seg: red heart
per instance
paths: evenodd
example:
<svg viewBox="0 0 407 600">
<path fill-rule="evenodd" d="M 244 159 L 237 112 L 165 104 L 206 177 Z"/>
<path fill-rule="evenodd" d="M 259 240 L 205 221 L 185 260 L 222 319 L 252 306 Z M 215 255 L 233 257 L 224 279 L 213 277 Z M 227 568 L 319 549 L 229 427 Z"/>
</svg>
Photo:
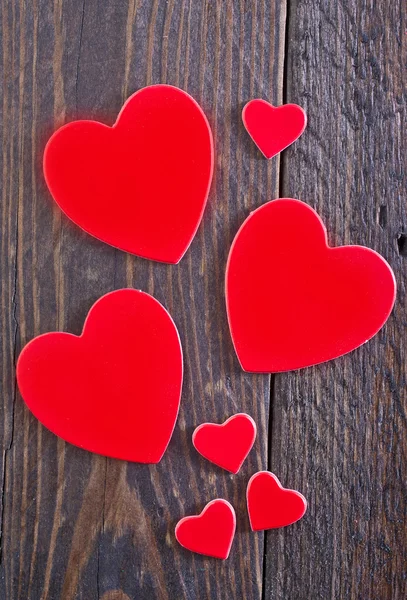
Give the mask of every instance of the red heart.
<svg viewBox="0 0 407 600">
<path fill-rule="evenodd" d="M 118 248 L 145 258 L 176 264 L 189 247 L 201 220 L 206 203 L 213 172 L 213 141 L 208 121 L 196 101 L 184 91 L 168 85 L 155 85 L 140 90 L 126 101 L 113 127 L 89 120 L 71 122 L 56 131 L 49 140 L 44 154 L 44 173 L 50 191 L 55 200 L 68 217 L 90 234 Z"/>
<path fill-rule="evenodd" d="M 328 247 L 324 224 L 315 211 L 306 204 L 294 199 L 279 199 L 263 205 L 249 216 L 240 229 L 232 245 L 226 271 L 226 300 L 229 323 L 235 349 L 243 369 L 252 372 L 277 372 L 298 369 L 333 359 L 351 351 L 372 338 L 385 323 L 393 307 L 396 290 L 394 275 L 388 263 L 375 251 L 359 246 Z"/>
<path fill-rule="evenodd" d="M 263 100 L 259 99 L 254 99 L 247 103 L 243 109 L 242 116 L 243 122 L 249 134 L 262 153 L 269 159 L 276 155 L 297 140 L 304 131 L 307 123 L 306 114 L 302 108 L 295 104 L 287 104 L 279 107 L 275 107 Z"/>
<path fill-rule="evenodd" d="M 283 488 L 277 477 L 273 473 L 266 471 L 260 471 L 252 476 L 248 483 L 247 492 L 247 505 L 251 527 L 253 531 L 257 531 L 282 527 L 292 524 L 302 518 L 306 511 L 307 507 L 306 499 L 298 491 Z"/>
<path fill-rule="evenodd" d="M 235 512 L 230 503 L 222 499 L 217 499 L 208 503 L 200 515 L 185 517 L 179 521 L 175 529 L 175 535 L 178 542 L 187 549 L 197 553 L 217 558 L 224 559 L 228 558 L 236 529 L 236 517 Z"/>
<path fill-rule="evenodd" d="M 220 425 L 212 423 L 203 423 L 195 430 L 192 439 L 193 445 L 200 454 L 213 463 L 233 473 L 237 473 L 239 470 L 252 447 L 256 436 L 256 425 L 253 419 L 248 415 L 243 413 L 239 413 L 227 419 L 224 423 Z"/>
<path fill-rule="evenodd" d="M 64 333 L 48 333 L 35 338 L 23 350 L 17 363 L 17 378 L 20 391 L 30 410 L 50 430 L 67 441 L 87 450 L 111 457 L 143 463 L 155 463 L 160 460 L 170 440 L 178 413 L 182 381 L 182 351 L 177 330 L 170 316 L 161 304 L 147 293 L 129 289 L 122 289 L 108 294 L 99 299 L 90 310 L 81 336 Z"/>
</svg>

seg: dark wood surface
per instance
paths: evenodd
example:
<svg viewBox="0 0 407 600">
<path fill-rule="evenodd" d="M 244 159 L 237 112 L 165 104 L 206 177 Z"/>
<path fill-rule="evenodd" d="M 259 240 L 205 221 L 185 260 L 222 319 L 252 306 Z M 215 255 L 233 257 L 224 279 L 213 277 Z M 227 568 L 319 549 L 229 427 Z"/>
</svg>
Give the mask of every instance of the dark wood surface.
<svg viewBox="0 0 407 600">
<path fill-rule="evenodd" d="M 266 543 L 267 559 L 265 563 L 266 598 L 358 599 L 363 600 L 401 599 L 407 597 L 407 485 L 406 301 L 407 259 L 399 254 L 398 238 L 407 225 L 407 146 L 406 142 L 407 64 L 406 22 L 399 2 L 296 2 L 290 2 L 286 72 L 286 101 L 297 101 L 306 109 L 309 119 L 308 128 L 292 152 L 283 159 L 282 195 L 299 197 L 318 210 L 327 225 L 331 245 L 349 243 L 366 245 L 380 252 L 392 264 L 398 284 L 398 296 L 394 312 L 383 330 L 369 343 L 343 358 L 307 370 L 276 376 L 271 437 L 271 468 L 279 471 L 283 480 L 303 490 L 309 501 L 309 514 L 298 526 L 268 533 Z"/>
<path fill-rule="evenodd" d="M 311 0 L 206 1 L 178 0 L 1 0 L 1 136 L 1 378 L 1 528 L 0 598 L 7 600 L 176 600 L 180 599 L 401 600 L 407 596 L 406 278 L 407 230 L 406 85 L 407 45 L 405 8 L 402 2 Z M 273 377 L 242 373 L 232 349 L 225 314 L 223 285 L 226 257 L 237 228 L 252 209 L 279 195 L 298 197 L 316 207 L 326 221 L 331 244 L 363 243 L 382 253 L 394 268 L 399 289 L 396 307 L 387 325 L 374 340 L 351 354 L 326 365 Z M 112 123 L 125 98 L 142 86 L 159 81 L 181 86 L 201 103 L 213 127 L 216 147 L 215 178 L 203 222 L 188 253 L 177 267 L 157 264 L 124 254 L 84 234 L 60 214 L 46 190 L 41 165 L 44 144 L 57 125 L 82 116 Z M 15 387 L 14 363 L 23 345 L 38 334 L 56 329 L 79 333 L 90 306 L 102 294 L 127 285 L 150 292 L 169 309 L 180 331 L 185 355 L 185 378 L 180 416 L 169 448 L 159 466 L 142 466 L 94 456 L 61 441 L 41 426 L 26 409 Z M 282 483 L 301 490 L 309 500 L 309 511 L 300 524 L 264 535 L 250 533 L 245 506 L 246 481 L 255 470 L 269 467 L 281 476 Z M 308 111 L 309 125 L 303 137 L 279 159 L 264 160 L 243 129 L 240 112 L 245 102 L 256 95 L 277 103 L 296 101 Z M 191 431 L 204 420 L 220 421 L 241 409 L 255 417 L 259 431 L 254 450 L 238 476 L 229 475 L 200 458 L 191 446 Z M 222 562 L 184 552 L 174 541 L 174 527 L 179 517 L 200 511 L 209 499 L 225 496 L 237 509 L 238 531 L 229 560 Z"/>
</svg>

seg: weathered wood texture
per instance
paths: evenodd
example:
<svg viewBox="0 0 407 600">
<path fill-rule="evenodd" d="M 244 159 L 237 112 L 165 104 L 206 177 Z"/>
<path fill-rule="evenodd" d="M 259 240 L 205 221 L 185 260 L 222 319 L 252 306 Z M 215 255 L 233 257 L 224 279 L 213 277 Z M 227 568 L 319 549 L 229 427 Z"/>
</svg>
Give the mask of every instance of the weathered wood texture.
<svg viewBox="0 0 407 600">
<path fill-rule="evenodd" d="M 288 5 L 288 35 L 285 40 L 286 2 L 282 0 L 235 1 L 149 0 L 1 0 L 2 181 L 0 282 L 1 304 L 1 536 L 0 598 L 7 600 L 127 600 L 232 598 L 295 600 L 324 599 L 397 600 L 407 597 L 406 348 L 406 249 L 400 236 L 406 229 L 407 156 L 405 139 L 407 39 L 401 1 L 289 0 Z M 394 267 L 399 288 L 396 309 L 384 330 L 364 347 L 329 364 L 276 377 L 270 392 L 270 377 L 242 374 L 232 349 L 225 318 L 223 282 L 226 257 L 234 234 L 251 209 L 280 194 L 299 197 L 318 209 L 327 223 L 331 244 L 363 243 L 381 252 Z M 99 118 L 111 124 L 125 98 L 136 89 L 154 82 L 167 82 L 185 88 L 202 104 L 214 130 L 216 147 L 215 178 L 205 218 L 188 253 L 177 267 L 156 264 L 123 254 L 89 237 L 67 221 L 52 202 L 44 184 L 41 165 L 44 144 L 55 127 L 77 117 Z M 179 421 L 167 453 L 158 466 L 140 466 L 91 455 L 58 440 L 29 414 L 15 389 L 14 362 L 22 346 L 36 334 L 57 329 L 79 333 L 90 306 L 102 294 L 126 285 L 152 292 L 171 312 L 180 330 L 185 354 L 186 373 Z M 240 114 L 243 103 L 256 95 L 281 104 L 283 97 L 283 70 L 286 100 L 302 103 L 309 115 L 309 128 L 297 144 L 284 153 L 281 177 L 277 159 L 265 162 L 243 130 Z M 310 502 L 306 519 L 286 530 L 267 533 L 265 544 L 262 534 L 250 534 L 245 508 L 245 488 L 249 474 L 268 465 L 289 485 L 303 491 Z M 220 421 L 237 410 L 245 410 L 255 417 L 260 431 L 254 450 L 239 476 L 228 475 L 198 457 L 190 444 L 193 427 L 206 419 Z M 232 501 L 238 513 L 238 534 L 229 560 L 224 563 L 185 553 L 174 541 L 173 528 L 181 515 L 196 512 L 217 495 Z M 268 439 L 270 393 L 274 398 Z"/>
<path fill-rule="evenodd" d="M 8 600 L 181 599 L 231 598 L 260 599 L 263 587 L 264 535 L 251 535 L 245 508 L 245 488 L 250 473 L 267 466 L 270 377 L 243 374 L 234 355 L 226 323 L 223 291 L 226 257 L 235 232 L 250 210 L 278 194 L 278 159 L 270 163 L 262 159 L 243 129 L 240 116 L 243 103 L 257 95 L 282 103 L 286 2 L 268 1 L 99 0 L 3 0 L 1 6 L 2 32 L 2 159 L 1 253 L 2 489 L 0 597 Z M 41 163 L 44 144 L 54 128 L 77 117 L 98 118 L 112 124 L 125 98 L 141 86 L 162 81 L 185 88 L 201 103 L 215 132 L 216 170 L 208 207 L 195 241 L 178 267 L 155 264 L 127 255 L 91 238 L 65 219 L 53 203 L 43 180 Z M 151 293 L 169 309 L 180 331 L 185 355 L 185 379 L 180 416 L 169 449 L 159 466 L 141 466 L 95 456 L 62 442 L 43 428 L 27 410 L 15 389 L 14 362 L 22 346 L 35 335 L 57 329 L 79 333 L 91 304 L 103 293 L 125 286 L 133 286 Z M 200 459 L 191 444 L 192 428 L 204 420 L 219 421 L 241 409 L 251 413 L 257 422 L 259 433 L 254 450 L 238 477 L 231 476 Z M 229 499 L 237 509 L 239 534 L 228 562 L 215 561 L 185 552 L 174 541 L 174 527 L 179 517 L 201 510 L 207 501 L 219 496 Z"/>
<path fill-rule="evenodd" d="M 398 301 L 389 322 L 374 340 L 347 356 L 325 365 L 276 377 L 272 431 L 271 467 L 281 474 L 282 481 L 303 490 L 309 501 L 309 513 L 301 523 L 285 530 L 267 533 L 266 598 L 309 599 L 401 600 L 407 597 L 407 484 L 406 299 L 407 259 L 399 254 L 400 234 L 406 230 L 407 155 L 406 132 L 407 77 L 407 35 L 403 2 L 361 1 L 293 0 L 289 8 L 286 100 L 302 103 L 309 116 L 308 130 L 282 161 L 282 195 L 299 197 L 314 206 L 324 218 L 332 244 L 354 243 L 367 245 L 384 254 L 394 269 L 398 285 Z"/>
</svg>

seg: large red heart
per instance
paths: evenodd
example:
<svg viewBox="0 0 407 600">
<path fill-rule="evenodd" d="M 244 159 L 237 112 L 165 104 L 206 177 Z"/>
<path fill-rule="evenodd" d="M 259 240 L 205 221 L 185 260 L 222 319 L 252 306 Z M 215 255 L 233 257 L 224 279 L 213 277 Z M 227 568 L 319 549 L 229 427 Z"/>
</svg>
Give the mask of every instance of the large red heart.
<svg viewBox="0 0 407 600">
<path fill-rule="evenodd" d="M 286 148 L 298 139 L 305 129 L 307 122 L 306 114 L 302 108 L 295 104 L 288 104 L 276 107 L 261 99 L 254 99 L 247 103 L 244 108 L 242 114 L 243 122 L 249 134 L 255 143 L 268 160 Z"/>
<path fill-rule="evenodd" d="M 240 229 L 232 245 L 226 271 L 226 299 L 229 324 L 235 349 L 243 369 L 252 372 L 277 372 L 298 369 L 330 360 L 353 350 L 373 337 L 387 320 L 394 304 L 396 288 L 393 272 L 387 262 L 373 250 L 359 246 L 328 247 L 325 227 L 318 214 L 305 203 L 292 199 L 279 199 L 263 205 L 249 216 Z"/>
<path fill-rule="evenodd" d="M 178 542 L 187 549 L 197 553 L 217 558 L 224 559 L 228 558 L 236 529 L 236 517 L 235 512 L 230 503 L 222 499 L 217 499 L 208 503 L 200 515 L 185 517 L 179 521 L 175 529 L 175 535 Z"/>
<path fill-rule="evenodd" d="M 301 519 L 305 513 L 307 508 L 307 503 L 305 498 L 297 491 L 283 488 L 279 480 L 273 473 L 266 471 L 260 471 L 252 476 L 248 483 L 247 492 L 247 505 L 251 527 L 253 531 L 257 531 L 287 526 Z"/>
<path fill-rule="evenodd" d="M 155 463 L 160 460 L 170 440 L 178 413 L 183 374 L 182 351 L 178 333 L 170 316 L 161 304 L 148 294 L 130 289 L 124 289 L 107 294 L 99 299 L 90 310 L 81 336 L 64 333 L 47 333 L 36 338 L 26 345 L 19 358 L 17 366 L 17 380 L 23 398 L 34 415 L 50 430 L 67 441 L 87 450 L 111 457 L 143 463 Z"/>
<path fill-rule="evenodd" d="M 118 248 L 145 258 L 176 264 L 189 247 L 201 220 L 207 199 L 213 171 L 213 144 L 211 131 L 207 119 L 196 101 L 184 91 L 168 85 L 155 85 L 140 90 L 127 100 L 112 128 L 99 122 L 86 120 L 71 122 L 57 130 L 48 141 L 44 156 L 44 173 L 50 191 L 55 200 L 68 217 L 90 234 Z"/>
<path fill-rule="evenodd" d="M 233 473 L 237 473 L 251 449 L 253 445 L 256 435 L 256 425 L 253 419 L 248 415 L 244 413 L 238 413 L 227 419 L 224 423 L 220 425 L 212 423 L 203 423 L 195 430 L 192 438 L 193 444 L 197 451 L 203 456 L 215 464 Z"/>
</svg>

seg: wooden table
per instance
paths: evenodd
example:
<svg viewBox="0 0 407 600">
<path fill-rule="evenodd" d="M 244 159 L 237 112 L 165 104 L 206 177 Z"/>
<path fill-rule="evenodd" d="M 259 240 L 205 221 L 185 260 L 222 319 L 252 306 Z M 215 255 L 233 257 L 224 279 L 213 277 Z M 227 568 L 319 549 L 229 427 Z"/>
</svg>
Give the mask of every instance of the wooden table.
<svg viewBox="0 0 407 600">
<path fill-rule="evenodd" d="M 407 396 L 406 392 L 407 172 L 406 120 L 407 88 L 407 39 L 403 0 L 364 0 L 3 0 L 1 7 L 2 46 L 1 265 L 1 539 L 0 598 L 7 600 L 193 600 L 215 599 L 347 600 L 401 600 L 407 597 Z M 95 240 L 68 221 L 52 201 L 43 180 L 41 162 L 45 142 L 56 127 L 79 116 L 113 122 L 124 100 L 136 89 L 158 81 L 185 88 L 202 104 L 213 128 L 216 144 L 215 176 L 205 216 L 189 251 L 178 266 L 156 264 L 123 253 Z M 383 330 L 369 344 L 329 364 L 276 376 L 246 374 L 241 370 L 232 347 L 225 316 L 224 275 L 227 254 L 238 227 L 251 210 L 278 196 L 299 197 L 317 209 L 327 224 L 331 244 L 365 244 L 382 253 L 394 268 L 399 288 L 395 310 Z M 16 390 L 14 364 L 22 346 L 35 335 L 57 329 L 79 333 L 91 304 L 104 293 L 127 285 L 152 293 L 173 315 L 182 336 L 186 372 L 180 415 L 170 447 L 158 466 L 130 464 L 87 453 L 56 438 L 29 413 Z M 278 473 L 283 484 L 301 490 L 310 502 L 307 516 L 292 528 L 251 534 L 244 502 L 247 480 L 254 471 L 268 468 Z M 260 96 L 274 103 L 297 102 L 307 110 L 310 124 L 301 139 L 280 157 L 265 161 L 244 130 L 240 114 L 245 101 Z M 190 444 L 193 428 L 204 420 L 220 421 L 237 411 L 248 411 L 258 423 L 258 439 L 246 465 L 235 477 L 201 459 Z M 183 551 L 174 540 L 174 526 L 182 515 L 196 513 L 212 498 L 225 497 L 237 508 L 238 532 L 229 560 L 216 561 Z"/>
</svg>

